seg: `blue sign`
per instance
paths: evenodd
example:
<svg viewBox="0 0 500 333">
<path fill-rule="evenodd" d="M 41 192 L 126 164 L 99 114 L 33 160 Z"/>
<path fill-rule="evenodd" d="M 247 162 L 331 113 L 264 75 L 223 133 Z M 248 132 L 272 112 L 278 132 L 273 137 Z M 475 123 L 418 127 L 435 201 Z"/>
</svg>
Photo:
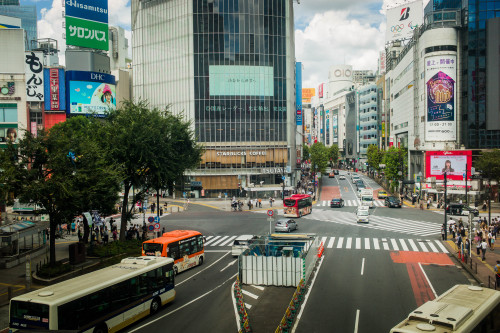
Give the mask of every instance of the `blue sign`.
<svg viewBox="0 0 500 333">
<path fill-rule="evenodd" d="M 110 109 L 116 109 L 116 94 L 115 77 L 109 74 L 96 72 L 76 71 L 66 71 L 66 89 L 67 93 L 66 106 L 67 113 L 76 114 L 95 114 L 99 116 L 105 116 Z"/>
<path fill-rule="evenodd" d="M 149 223 L 153 223 L 155 221 L 153 217 L 151 215 L 149 218 L 148 216 L 148 221 Z"/>
<path fill-rule="evenodd" d="M 108 0 L 65 0 L 65 15 L 68 16 L 104 23 L 108 24 Z"/>
<path fill-rule="evenodd" d="M 155 226 L 154 224 L 150 224 L 148 227 L 148 230 L 152 232 L 153 230 L 154 232 Z"/>
<path fill-rule="evenodd" d="M 66 92 L 65 77 L 65 73 L 64 69 L 60 68 L 44 68 L 44 95 L 48 97 L 44 101 L 45 106 L 45 110 L 52 110 L 50 111 L 59 110 L 66 110 Z"/>
<path fill-rule="evenodd" d="M 298 126 L 302 126 L 302 73 L 302 63 L 300 62 L 296 62 L 296 125 Z"/>
<path fill-rule="evenodd" d="M 157 216 L 154 217 L 154 222 L 159 223 L 160 222 L 160 218 Z"/>
<path fill-rule="evenodd" d="M 100 82 L 105 83 L 116 84 L 115 76 L 109 74 L 97 72 L 81 71 L 66 71 L 66 78 L 67 82 L 70 81 L 89 81 Z"/>
<path fill-rule="evenodd" d="M 285 176 L 282 176 L 282 180 L 285 180 Z"/>
<path fill-rule="evenodd" d="M 186 192 L 183 192 L 183 196 L 185 199 L 187 195 Z"/>
</svg>

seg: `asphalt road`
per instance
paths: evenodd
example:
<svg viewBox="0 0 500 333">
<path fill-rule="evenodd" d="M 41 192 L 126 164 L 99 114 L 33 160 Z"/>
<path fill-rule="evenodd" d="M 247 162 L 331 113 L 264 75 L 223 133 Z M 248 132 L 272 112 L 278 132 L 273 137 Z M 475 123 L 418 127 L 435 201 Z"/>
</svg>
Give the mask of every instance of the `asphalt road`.
<svg viewBox="0 0 500 333">
<path fill-rule="evenodd" d="M 384 207 L 380 202 L 370 211 L 372 220 L 368 224 L 358 225 L 355 220 L 356 205 L 334 208 L 329 208 L 329 200 L 320 195 L 320 199 L 313 208 L 312 214 L 298 219 L 300 233 L 316 233 L 325 244 L 325 253 L 296 324 L 296 332 L 387 332 L 420 304 L 458 283 L 470 283 L 469 279 L 451 260 L 446 250 L 439 245 L 440 225 L 443 221 L 443 216 L 429 211 L 422 211 L 410 208 L 392 209 Z M 237 330 L 237 323 L 231 296 L 231 286 L 237 273 L 237 264 L 229 252 L 232 241 L 236 236 L 246 234 L 266 235 L 270 230 L 265 211 L 239 212 L 225 212 L 193 204 L 187 212 L 163 217 L 160 224 L 168 231 L 178 229 L 195 229 L 207 236 L 206 259 L 203 265 L 182 273 L 176 279 L 177 296 L 175 302 L 167 306 L 155 316 L 147 318 L 127 328 L 125 332 L 164 330 L 167 326 L 171 331 L 190 332 L 233 332 Z M 322 177 L 322 188 L 342 197 L 354 204 L 356 200 L 355 188 L 349 178 L 345 179 Z M 254 307 L 265 307 L 269 301 L 252 300 Z M 362 177 L 370 187 L 376 189 L 377 184 Z"/>
</svg>

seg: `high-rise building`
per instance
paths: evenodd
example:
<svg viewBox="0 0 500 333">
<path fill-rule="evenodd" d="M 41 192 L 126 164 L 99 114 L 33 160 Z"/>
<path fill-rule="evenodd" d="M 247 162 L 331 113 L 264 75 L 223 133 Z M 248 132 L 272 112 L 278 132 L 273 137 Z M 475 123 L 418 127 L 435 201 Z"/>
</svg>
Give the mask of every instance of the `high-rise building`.
<svg viewBox="0 0 500 333">
<path fill-rule="evenodd" d="M 198 141 L 206 148 L 198 169 L 187 174 L 191 180 L 201 184 L 204 191 L 193 191 L 195 195 L 216 196 L 226 193 L 230 195 L 240 195 L 243 188 L 250 192 L 266 190 L 268 195 L 278 195 L 283 183 L 293 186 L 292 171 L 296 168 L 295 129 L 295 71 L 293 5 L 292 0 L 256 1 L 210 0 L 158 0 L 146 1 L 132 0 L 133 62 L 133 95 L 148 100 L 151 106 L 163 108 L 170 106 L 171 112 L 184 114 L 186 118 L 192 121 L 192 127 Z"/>
<path fill-rule="evenodd" d="M 21 19 L 21 28 L 25 30 L 26 34 L 25 47 L 26 50 L 30 50 L 34 47 L 36 47 L 37 35 L 37 22 L 36 5 L 20 5 L 19 1 L 13 0 L 2 0 L 0 3 L 0 15 L 10 16 Z"/>
<path fill-rule="evenodd" d="M 377 88 L 377 84 L 371 84 L 360 87 L 358 90 L 359 106 L 359 131 L 360 153 L 360 157 L 366 159 L 366 153 L 369 145 L 378 145 L 378 136 L 379 126 L 377 96 L 378 98 Z"/>
</svg>

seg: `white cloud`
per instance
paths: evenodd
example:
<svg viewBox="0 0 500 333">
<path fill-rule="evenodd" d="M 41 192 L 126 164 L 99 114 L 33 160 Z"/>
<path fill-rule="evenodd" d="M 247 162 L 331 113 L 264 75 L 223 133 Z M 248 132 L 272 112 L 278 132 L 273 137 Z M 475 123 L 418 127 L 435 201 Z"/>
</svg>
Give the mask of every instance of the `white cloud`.
<svg viewBox="0 0 500 333">
<path fill-rule="evenodd" d="M 296 59 L 303 63 L 303 87 L 316 88 L 321 82 L 327 82 L 329 66 L 337 64 L 350 64 L 355 69 L 369 69 L 376 70 L 379 51 L 383 49 L 384 41 L 385 23 L 381 22 L 377 25 L 361 22 L 351 17 L 348 11 L 327 11 L 327 12 L 315 15 L 304 30 L 295 30 Z"/>
</svg>

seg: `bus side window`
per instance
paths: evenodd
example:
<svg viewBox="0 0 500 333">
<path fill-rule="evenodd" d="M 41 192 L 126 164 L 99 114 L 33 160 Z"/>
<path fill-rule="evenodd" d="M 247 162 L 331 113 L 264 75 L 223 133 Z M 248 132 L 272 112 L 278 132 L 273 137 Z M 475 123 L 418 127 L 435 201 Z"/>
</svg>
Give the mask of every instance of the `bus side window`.
<svg viewBox="0 0 500 333">
<path fill-rule="evenodd" d="M 179 247 L 180 257 L 184 257 L 185 255 L 189 255 L 191 254 L 190 247 L 190 242 L 181 243 Z"/>
<path fill-rule="evenodd" d="M 190 242 L 191 248 L 191 253 L 195 253 L 199 251 L 197 242 L 196 238 L 192 238 Z"/>
<path fill-rule="evenodd" d="M 198 236 L 198 247 L 200 251 L 204 248 L 204 241 L 203 236 Z"/>
<path fill-rule="evenodd" d="M 168 245 L 169 253 L 169 257 L 175 260 L 180 258 L 179 255 L 179 248 L 178 243 L 173 243 Z"/>
</svg>

